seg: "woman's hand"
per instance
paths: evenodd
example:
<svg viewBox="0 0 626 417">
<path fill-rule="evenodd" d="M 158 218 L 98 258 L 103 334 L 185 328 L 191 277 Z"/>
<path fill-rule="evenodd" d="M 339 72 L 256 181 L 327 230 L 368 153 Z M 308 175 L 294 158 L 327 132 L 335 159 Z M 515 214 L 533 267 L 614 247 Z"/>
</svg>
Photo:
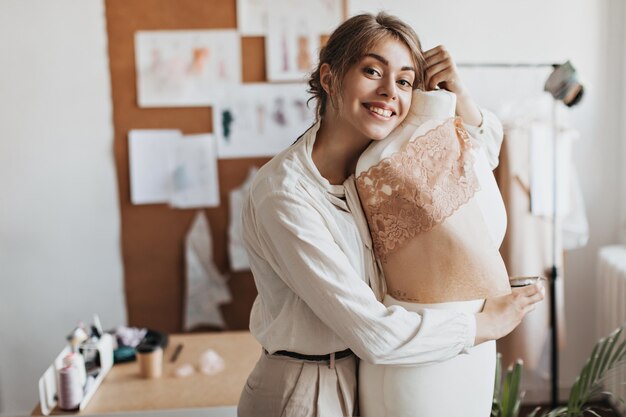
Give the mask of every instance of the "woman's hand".
<svg viewBox="0 0 626 417">
<path fill-rule="evenodd" d="M 545 295 L 545 290 L 541 282 L 527 287 L 512 288 L 512 293 L 504 296 L 487 299 L 482 312 L 476 314 L 476 320 L 477 326 L 475 344 L 476 345 L 489 340 L 496 340 L 507 335 L 518 326 L 527 313 L 535 309 L 535 304 L 544 299 Z"/>
<path fill-rule="evenodd" d="M 467 95 L 467 91 L 459 76 L 457 68 L 451 56 L 442 44 L 424 52 L 424 57 L 426 61 L 426 80 L 425 84 L 427 90 L 433 90 L 437 87 L 442 88 L 454 93 L 458 96 Z"/>
<path fill-rule="evenodd" d="M 426 73 L 425 86 L 426 90 L 433 90 L 439 87 L 451 92 L 457 96 L 457 100 L 456 113 L 463 119 L 464 123 L 476 126 L 482 125 L 482 116 L 479 109 L 472 99 L 470 94 L 460 78 L 457 68 L 450 54 L 442 44 L 424 52 L 424 57 L 426 61 Z"/>
</svg>

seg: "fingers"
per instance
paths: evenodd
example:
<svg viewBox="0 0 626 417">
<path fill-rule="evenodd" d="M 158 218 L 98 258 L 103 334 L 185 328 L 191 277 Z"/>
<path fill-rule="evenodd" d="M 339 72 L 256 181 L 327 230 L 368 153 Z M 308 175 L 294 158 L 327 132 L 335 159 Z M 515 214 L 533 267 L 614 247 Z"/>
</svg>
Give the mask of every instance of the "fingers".
<svg viewBox="0 0 626 417">
<path fill-rule="evenodd" d="M 425 52 L 424 57 L 426 61 L 426 88 L 430 90 L 434 89 L 438 86 L 455 93 L 462 93 L 463 87 L 459 80 L 456 66 L 450 54 L 442 44 Z"/>
<path fill-rule="evenodd" d="M 544 293 L 541 291 L 529 297 L 527 297 L 527 299 L 530 303 L 535 304 L 543 300 L 544 298 Z"/>
<path fill-rule="evenodd" d="M 442 53 L 447 53 L 447 52 L 446 48 L 442 45 L 437 45 L 437 46 L 431 49 L 424 52 L 423 54 L 424 58 L 428 61 L 430 58 Z"/>
<path fill-rule="evenodd" d="M 441 83 L 453 80 L 454 78 L 454 69 L 446 65 L 442 71 L 437 72 L 432 75 L 429 75 L 429 70 L 427 70 L 426 80 L 427 86 L 431 90 Z"/>
<path fill-rule="evenodd" d="M 522 309 L 523 314 L 524 316 L 529 313 L 535 310 L 536 306 L 536 304 L 530 304 L 528 305 Z"/>
<path fill-rule="evenodd" d="M 519 288 L 514 288 L 513 295 L 515 302 L 521 310 L 524 316 L 536 308 L 536 304 L 544 299 L 545 295 L 545 289 L 541 283 L 537 283 L 537 284 Z"/>
</svg>

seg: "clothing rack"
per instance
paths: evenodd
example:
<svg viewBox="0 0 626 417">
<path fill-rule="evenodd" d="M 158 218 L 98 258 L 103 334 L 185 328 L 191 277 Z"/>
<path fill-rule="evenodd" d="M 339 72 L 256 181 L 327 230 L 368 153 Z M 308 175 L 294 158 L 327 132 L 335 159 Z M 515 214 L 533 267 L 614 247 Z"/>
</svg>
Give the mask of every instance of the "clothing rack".
<svg viewBox="0 0 626 417">
<path fill-rule="evenodd" d="M 534 68 L 549 67 L 553 68 L 561 64 L 541 63 L 466 63 L 462 62 L 455 64 L 459 67 L 481 68 L 485 67 L 486 68 Z"/>
<path fill-rule="evenodd" d="M 556 120 L 557 99 L 554 100 L 552 119 L 553 123 L 553 176 L 552 199 L 553 204 L 552 229 L 552 266 L 550 271 L 549 288 L 551 338 L 551 407 L 555 409 L 558 405 L 558 384 L 559 356 L 557 342 L 557 320 L 556 297 L 556 284 L 558 277 L 556 248 L 557 234 L 557 149 L 556 140 L 558 132 Z M 556 68 L 561 64 L 541 63 L 461 63 L 456 63 L 457 67 L 468 68 Z"/>
</svg>

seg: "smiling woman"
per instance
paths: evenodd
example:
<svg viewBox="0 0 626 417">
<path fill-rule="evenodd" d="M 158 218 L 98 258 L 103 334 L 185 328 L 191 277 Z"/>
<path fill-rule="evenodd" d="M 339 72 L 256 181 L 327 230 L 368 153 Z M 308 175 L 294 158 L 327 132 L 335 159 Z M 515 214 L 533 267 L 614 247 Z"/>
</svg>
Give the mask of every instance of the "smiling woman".
<svg viewBox="0 0 626 417">
<path fill-rule="evenodd" d="M 320 53 L 319 65 L 309 81 L 310 91 L 317 102 L 318 120 L 289 148 L 278 155 L 260 169 L 251 186 L 243 208 L 243 236 L 258 293 L 250 318 L 250 330 L 264 348 L 258 363 L 248 379 L 239 403 L 238 416 L 350 416 L 355 412 L 357 388 L 356 356 L 372 364 L 410 365 L 447 360 L 481 342 L 501 337 L 513 329 L 534 302 L 539 300 L 538 289 L 489 303 L 480 314 L 449 310 L 434 310 L 422 315 L 396 305 L 387 307 L 381 301 L 385 295 L 368 285 L 382 280 L 355 185 L 354 174 L 359 157 L 370 144 L 383 140 L 402 124 L 410 110 L 413 92 L 431 83 L 444 83 L 458 95 L 457 113 L 480 122 L 480 113 L 464 90 L 445 50 L 437 49 L 423 54 L 416 33 L 400 19 L 382 13 L 376 16 L 366 14 L 352 17 L 336 29 Z M 424 56 L 430 56 L 432 67 Z"/>
</svg>

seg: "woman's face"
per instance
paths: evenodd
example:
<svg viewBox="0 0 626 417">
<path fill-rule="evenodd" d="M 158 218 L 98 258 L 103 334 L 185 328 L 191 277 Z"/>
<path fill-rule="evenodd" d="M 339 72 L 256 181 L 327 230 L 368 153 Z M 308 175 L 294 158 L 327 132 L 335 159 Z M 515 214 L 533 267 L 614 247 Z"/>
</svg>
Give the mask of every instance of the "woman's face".
<svg viewBox="0 0 626 417">
<path fill-rule="evenodd" d="M 341 109 L 340 118 L 345 122 L 351 124 L 354 129 L 370 139 L 379 140 L 387 137 L 390 132 L 403 121 L 409 110 L 416 73 L 409 48 L 401 41 L 390 38 L 378 43 L 356 64 L 346 73 L 343 82 L 343 90 L 340 103 Z"/>
</svg>

